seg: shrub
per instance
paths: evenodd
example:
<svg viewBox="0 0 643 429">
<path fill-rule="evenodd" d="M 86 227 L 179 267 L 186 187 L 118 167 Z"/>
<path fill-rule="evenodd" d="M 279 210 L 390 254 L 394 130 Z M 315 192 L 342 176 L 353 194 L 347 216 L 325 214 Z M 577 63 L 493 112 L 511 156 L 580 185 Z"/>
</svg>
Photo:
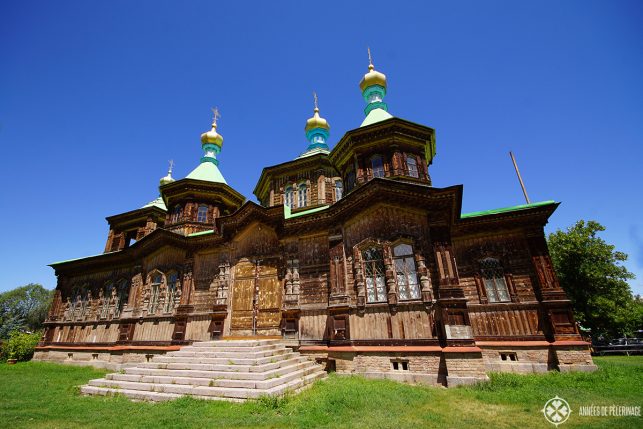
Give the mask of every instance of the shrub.
<svg viewBox="0 0 643 429">
<path fill-rule="evenodd" d="M 35 348 L 41 337 L 41 332 L 26 333 L 15 331 L 10 334 L 9 339 L 2 344 L 2 360 L 11 359 L 16 359 L 19 361 L 27 361 L 31 359 L 34 353 Z"/>
</svg>

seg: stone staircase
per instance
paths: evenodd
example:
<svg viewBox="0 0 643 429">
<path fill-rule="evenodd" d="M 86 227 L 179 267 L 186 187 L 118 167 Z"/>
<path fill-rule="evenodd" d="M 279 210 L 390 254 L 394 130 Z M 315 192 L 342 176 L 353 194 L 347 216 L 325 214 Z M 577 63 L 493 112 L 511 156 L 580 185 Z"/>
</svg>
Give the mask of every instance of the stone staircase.
<svg viewBox="0 0 643 429">
<path fill-rule="evenodd" d="M 289 391 L 296 391 L 326 376 L 322 367 L 288 348 L 279 340 L 221 340 L 195 343 L 180 350 L 153 357 L 151 361 L 124 369 L 122 373 L 107 374 L 105 378 L 92 380 L 86 385 L 81 387 L 81 393 L 91 395 L 108 395 L 121 394 L 135 400 L 161 401 L 174 399 L 186 395 L 202 399 L 217 400 L 241 401 L 266 395 L 274 396 L 283 394 Z"/>
</svg>

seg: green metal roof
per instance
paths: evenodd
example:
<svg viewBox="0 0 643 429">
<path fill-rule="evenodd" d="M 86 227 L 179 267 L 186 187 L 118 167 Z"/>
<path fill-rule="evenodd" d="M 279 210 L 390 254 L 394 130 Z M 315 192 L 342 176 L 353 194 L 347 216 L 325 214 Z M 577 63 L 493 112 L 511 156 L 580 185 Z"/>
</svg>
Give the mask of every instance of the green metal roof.
<svg viewBox="0 0 643 429">
<path fill-rule="evenodd" d="M 328 154 L 331 152 L 327 149 L 321 148 L 314 148 L 303 153 L 295 159 L 298 159 L 319 154 Z"/>
<path fill-rule="evenodd" d="M 200 236 L 212 234 L 214 233 L 214 230 L 207 230 L 209 231 L 204 231 L 193 233 L 188 235 L 188 237 Z"/>
<path fill-rule="evenodd" d="M 101 256 L 112 253 L 117 253 L 121 251 L 113 251 L 115 252 L 110 252 L 99 254 L 93 255 L 77 258 L 66 260 L 56 262 L 49 264 L 50 266 L 57 265 L 65 263 L 77 261 L 96 257 Z"/>
<path fill-rule="evenodd" d="M 324 210 L 330 207 L 330 205 L 326 205 L 299 212 L 292 214 L 291 208 L 287 205 L 284 205 L 284 218 L 287 219 L 298 217 L 310 214 Z"/>
<path fill-rule="evenodd" d="M 167 208 L 161 196 L 159 196 L 154 200 L 143 206 L 142 208 L 153 207 L 157 207 L 167 212 Z"/>
<path fill-rule="evenodd" d="M 495 214 L 517 211 L 554 204 L 557 203 L 553 200 L 545 201 L 527 204 L 495 209 L 490 210 L 473 212 L 464 214 L 461 214 L 461 219 L 476 217 Z"/>
<path fill-rule="evenodd" d="M 227 183 L 217 166 L 212 162 L 201 162 L 192 172 L 187 175 L 186 179 L 193 179 L 220 183 L 227 184 Z"/>
<path fill-rule="evenodd" d="M 380 108 L 377 108 L 370 111 L 360 126 L 361 127 L 367 126 L 394 117 L 385 110 Z"/>
</svg>

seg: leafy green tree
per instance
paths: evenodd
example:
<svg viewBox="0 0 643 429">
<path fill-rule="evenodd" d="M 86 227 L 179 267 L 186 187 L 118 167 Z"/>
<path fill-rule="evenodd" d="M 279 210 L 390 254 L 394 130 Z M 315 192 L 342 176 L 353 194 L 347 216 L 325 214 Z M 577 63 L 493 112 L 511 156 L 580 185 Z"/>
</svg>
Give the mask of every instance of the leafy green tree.
<svg viewBox="0 0 643 429">
<path fill-rule="evenodd" d="M 46 290 L 42 285 L 36 284 L 29 284 L 0 294 L 0 339 L 8 338 L 10 333 L 14 331 L 34 331 L 40 329 L 46 317 L 53 295 L 53 291 Z"/>
<path fill-rule="evenodd" d="M 601 335 L 611 337 L 630 336 L 643 325 L 643 305 L 633 297 L 627 280 L 633 279 L 634 275 L 621 265 L 627 258 L 627 254 L 617 251 L 614 246 L 606 242 L 596 234 L 606 229 L 599 222 L 579 220 L 576 224 L 564 231 L 558 230 L 548 236 L 548 244 L 553 263 L 562 287 L 572 302 L 577 320 L 584 328 L 590 328 L 594 337 Z"/>
</svg>

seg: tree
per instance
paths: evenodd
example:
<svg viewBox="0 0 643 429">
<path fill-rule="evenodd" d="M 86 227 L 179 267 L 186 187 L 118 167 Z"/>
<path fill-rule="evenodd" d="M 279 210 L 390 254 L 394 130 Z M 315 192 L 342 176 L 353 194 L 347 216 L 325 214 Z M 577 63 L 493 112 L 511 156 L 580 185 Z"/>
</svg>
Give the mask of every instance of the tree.
<svg viewBox="0 0 643 429">
<path fill-rule="evenodd" d="M 46 289 L 41 284 L 29 284 L 0 294 L 0 339 L 6 339 L 12 331 L 34 331 L 40 329 L 46 317 L 53 296 L 53 292 Z"/>
<path fill-rule="evenodd" d="M 572 302 L 576 318 L 583 327 L 590 328 L 594 336 L 616 337 L 634 334 L 643 325 L 643 304 L 634 298 L 627 280 L 635 278 L 621 263 L 628 259 L 626 254 L 615 250 L 615 246 L 607 243 L 596 234 L 606 229 L 599 222 L 579 220 L 576 224 L 565 231 L 558 230 L 548 236 L 548 244 L 553 263 L 561 285 Z"/>
</svg>

